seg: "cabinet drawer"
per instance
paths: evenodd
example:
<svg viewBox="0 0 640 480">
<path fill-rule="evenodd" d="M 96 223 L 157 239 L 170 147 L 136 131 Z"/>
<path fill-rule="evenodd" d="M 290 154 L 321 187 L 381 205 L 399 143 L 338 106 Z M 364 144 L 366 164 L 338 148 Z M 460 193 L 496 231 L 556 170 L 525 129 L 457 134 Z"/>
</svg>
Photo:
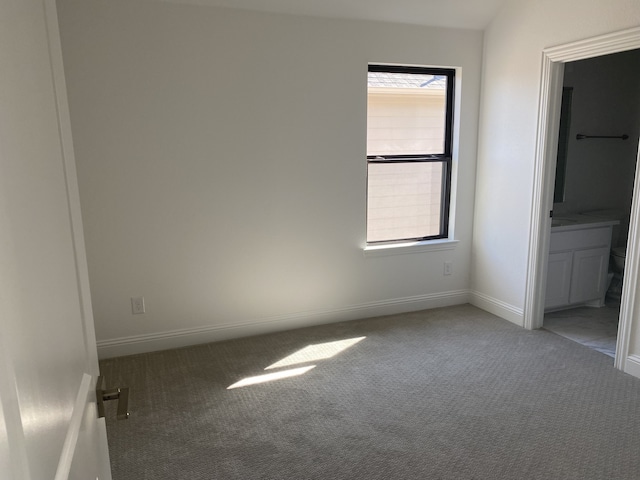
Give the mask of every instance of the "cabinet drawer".
<svg viewBox="0 0 640 480">
<path fill-rule="evenodd" d="M 611 226 L 562 232 L 552 232 L 550 242 L 550 252 L 556 252 L 568 250 L 574 250 L 604 246 L 609 246 L 611 239 Z"/>
</svg>

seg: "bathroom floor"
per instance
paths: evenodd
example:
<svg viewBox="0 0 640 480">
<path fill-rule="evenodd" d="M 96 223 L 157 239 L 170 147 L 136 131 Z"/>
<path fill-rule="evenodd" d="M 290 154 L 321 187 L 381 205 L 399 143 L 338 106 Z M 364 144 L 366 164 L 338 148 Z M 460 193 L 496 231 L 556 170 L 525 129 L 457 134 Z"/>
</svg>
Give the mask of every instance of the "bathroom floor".
<svg viewBox="0 0 640 480">
<path fill-rule="evenodd" d="M 601 308 L 583 307 L 548 313 L 544 316 L 543 328 L 564 337 L 591 348 L 611 357 L 615 357 L 616 344 L 620 305 L 619 301 L 607 299 L 607 305 Z"/>
</svg>

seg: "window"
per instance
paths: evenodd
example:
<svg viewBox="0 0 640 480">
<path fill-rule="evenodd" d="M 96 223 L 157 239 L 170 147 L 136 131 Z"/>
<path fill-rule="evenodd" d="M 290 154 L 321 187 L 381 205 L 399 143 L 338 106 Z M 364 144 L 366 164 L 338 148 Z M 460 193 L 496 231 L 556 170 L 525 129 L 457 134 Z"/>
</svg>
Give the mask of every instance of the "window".
<svg viewBox="0 0 640 480">
<path fill-rule="evenodd" d="M 368 73 L 367 160 L 367 245 L 448 238 L 451 173 L 451 158 L 453 111 L 454 69 L 376 65 L 370 65 Z"/>
</svg>

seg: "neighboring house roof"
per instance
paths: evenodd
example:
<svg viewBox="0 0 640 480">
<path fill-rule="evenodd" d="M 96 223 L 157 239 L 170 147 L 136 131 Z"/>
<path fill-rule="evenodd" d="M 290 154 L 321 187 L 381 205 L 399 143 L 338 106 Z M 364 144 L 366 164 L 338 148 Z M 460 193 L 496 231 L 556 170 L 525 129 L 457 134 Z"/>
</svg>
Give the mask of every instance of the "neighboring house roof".
<svg viewBox="0 0 640 480">
<path fill-rule="evenodd" d="M 446 76 L 437 76 L 426 74 L 413 74 L 385 72 L 368 72 L 368 87 L 403 88 L 416 88 L 439 89 L 446 89 Z"/>
</svg>

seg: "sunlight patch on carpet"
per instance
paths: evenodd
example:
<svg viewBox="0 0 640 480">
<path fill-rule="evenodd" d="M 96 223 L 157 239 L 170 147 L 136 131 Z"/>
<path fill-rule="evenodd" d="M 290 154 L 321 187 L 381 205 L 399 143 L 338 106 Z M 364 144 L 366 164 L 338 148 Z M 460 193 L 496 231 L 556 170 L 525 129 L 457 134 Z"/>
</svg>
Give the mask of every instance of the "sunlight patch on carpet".
<svg viewBox="0 0 640 480">
<path fill-rule="evenodd" d="M 237 382 L 228 387 L 227 390 L 258 384 L 298 376 L 303 374 L 316 367 L 313 365 L 309 366 L 286 370 L 252 377 L 248 377 Z"/>
<path fill-rule="evenodd" d="M 330 358 L 338 354 L 365 339 L 366 336 L 353 338 L 330 342 L 309 345 L 265 368 L 266 370 L 284 367 L 304 363 L 313 362 Z"/>
</svg>

